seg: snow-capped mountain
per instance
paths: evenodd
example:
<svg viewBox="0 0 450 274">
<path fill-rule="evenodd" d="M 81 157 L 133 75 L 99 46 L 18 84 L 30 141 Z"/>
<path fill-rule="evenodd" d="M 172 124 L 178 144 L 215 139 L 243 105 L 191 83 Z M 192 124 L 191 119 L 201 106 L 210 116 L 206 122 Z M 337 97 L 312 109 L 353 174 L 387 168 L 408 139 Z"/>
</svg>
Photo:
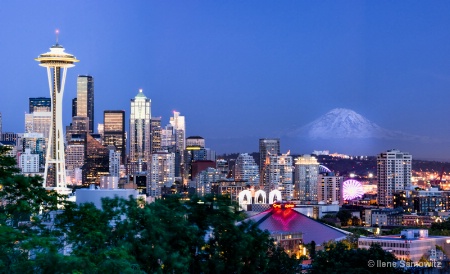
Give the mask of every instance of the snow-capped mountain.
<svg viewBox="0 0 450 274">
<path fill-rule="evenodd" d="M 352 110 L 341 108 L 335 108 L 319 118 L 295 131 L 295 135 L 307 137 L 315 139 L 326 139 L 349 138 L 354 138 L 358 139 L 365 138 L 390 139 L 405 140 L 420 139 L 420 137 L 408 134 L 402 132 L 385 129 L 374 123 Z"/>
</svg>

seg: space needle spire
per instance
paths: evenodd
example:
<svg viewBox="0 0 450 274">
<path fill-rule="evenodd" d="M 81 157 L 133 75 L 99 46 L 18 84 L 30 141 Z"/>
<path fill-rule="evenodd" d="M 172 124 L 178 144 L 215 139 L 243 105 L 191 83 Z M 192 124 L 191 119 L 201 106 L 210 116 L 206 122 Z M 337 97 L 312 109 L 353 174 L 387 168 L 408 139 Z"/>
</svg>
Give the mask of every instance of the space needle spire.
<svg viewBox="0 0 450 274">
<path fill-rule="evenodd" d="M 59 31 L 56 29 L 56 44 L 51 47 L 49 52 L 41 54 L 34 60 L 38 61 L 40 66 L 47 68 L 48 81 L 51 98 L 51 110 L 52 114 L 51 127 L 46 154 L 46 159 L 44 177 L 44 187 L 55 190 L 59 193 L 68 193 L 66 182 L 65 162 L 64 151 L 64 136 L 62 118 L 62 102 L 66 77 L 67 68 L 73 67 L 75 62 L 80 62 L 74 56 L 68 53 L 64 52 L 64 48 L 58 43 L 58 37 Z"/>
</svg>

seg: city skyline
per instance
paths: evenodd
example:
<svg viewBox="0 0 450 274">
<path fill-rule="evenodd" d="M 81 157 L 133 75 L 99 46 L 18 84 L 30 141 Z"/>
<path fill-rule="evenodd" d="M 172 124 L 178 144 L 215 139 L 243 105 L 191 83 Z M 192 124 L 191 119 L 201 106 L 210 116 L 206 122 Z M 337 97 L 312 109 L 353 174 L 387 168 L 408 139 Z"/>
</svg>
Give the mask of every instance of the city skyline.
<svg viewBox="0 0 450 274">
<path fill-rule="evenodd" d="M 105 109 L 125 110 L 127 122 L 130 114 L 129 101 L 141 87 L 152 102 L 152 116 L 163 116 L 163 126 L 175 109 L 188 119 L 187 136 L 199 135 L 207 139 L 210 147 L 220 152 L 257 152 L 259 138 L 281 138 L 281 152 L 310 153 L 311 139 L 303 142 L 285 141 L 283 135 L 291 129 L 303 126 L 330 110 L 339 107 L 352 109 L 383 127 L 412 134 L 450 139 L 450 126 L 442 121 L 450 114 L 445 104 L 450 86 L 449 37 L 445 28 L 449 22 L 450 5 L 443 1 L 429 5 L 417 2 L 408 4 L 383 2 L 374 3 L 354 2 L 296 3 L 277 4 L 269 2 L 227 3 L 204 3 L 197 5 L 181 2 L 172 4 L 155 2 L 119 3 L 65 3 L 61 5 L 50 5 L 39 14 L 31 12 L 40 8 L 38 3 L 25 1 L 19 3 L 6 3 L 0 11 L 0 23 L 6 27 L 0 31 L 2 52 L 21 52 L 20 56 L 5 54 L 5 60 L 0 66 L 4 80 L 4 99 L 0 104 L 4 132 L 25 132 L 23 121 L 30 97 L 49 97 L 45 75 L 32 62 L 39 52 L 54 43 L 54 29 L 61 29 L 59 43 L 83 61 L 67 75 L 63 125 L 70 124 L 71 99 L 76 96 L 76 76 L 92 75 L 96 82 L 96 95 L 95 117 L 101 117 Z M 440 150 L 423 142 L 423 151 L 416 151 L 417 143 L 410 142 L 407 146 L 400 142 L 372 153 L 394 148 L 410 152 L 414 157 L 445 158 L 450 153 L 444 145 Z M 315 149 L 335 149 L 331 146 L 317 143 Z M 72 10 L 69 15 L 62 10 Z M 343 147 L 339 152 L 348 153 Z"/>
</svg>

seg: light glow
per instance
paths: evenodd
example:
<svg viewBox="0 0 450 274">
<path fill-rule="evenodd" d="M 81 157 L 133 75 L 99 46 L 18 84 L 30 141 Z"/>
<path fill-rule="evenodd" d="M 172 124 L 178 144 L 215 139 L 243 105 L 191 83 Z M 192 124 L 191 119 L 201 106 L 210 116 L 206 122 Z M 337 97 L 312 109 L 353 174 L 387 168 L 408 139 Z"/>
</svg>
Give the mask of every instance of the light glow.
<svg viewBox="0 0 450 274">
<path fill-rule="evenodd" d="M 361 183 L 356 180 L 351 179 L 343 182 L 343 196 L 344 200 L 352 200 L 357 198 L 361 198 L 364 194 L 364 191 L 362 186 Z"/>
</svg>

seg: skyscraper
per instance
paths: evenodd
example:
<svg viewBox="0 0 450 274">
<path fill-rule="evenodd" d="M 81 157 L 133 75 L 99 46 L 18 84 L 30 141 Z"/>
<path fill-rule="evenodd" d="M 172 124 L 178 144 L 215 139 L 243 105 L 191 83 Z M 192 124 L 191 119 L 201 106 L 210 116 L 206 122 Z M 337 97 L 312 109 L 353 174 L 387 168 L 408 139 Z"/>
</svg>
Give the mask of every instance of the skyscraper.
<svg viewBox="0 0 450 274">
<path fill-rule="evenodd" d="M 125 165 L 126 159 L 126 148 L 125 125 L 125 111 L 121 110 L 104 110 L 103 137 L 103 141 L 106 146 L 112 145 L 116 147 L 116 151 L 120 153 L 121 157 L 121 163 Z"/>
<path fill-rule="evenodd" d="M 50 112 L 51 110 L 51 98 L 45 97 L 38 97 L 34 98 L 29 98 L 29 113 L 32 113 L 36 111 L 43 112 Z"/>
<path fill-rule="evenodd" d="M 66 180 L 64 146 L 64 136 L 62 122 L 62 104 L 67 68 L 73 67 L 75 62 L 79 61 L 72 55 L 64 52 L 64 48 L 57 43 L 50 48 L 50 52 L 42 54 L 37 58 L 35 60 L 39 62 L 40 66 L 47 67 L 47 72 L 50 92 L 52 103 L 51 102 L 52 118 L 51 128 L 46 156 L 46 165 L 44 175 L 44 187 L 55 187 L 57 192 L 63 192 L 67 191 L 66 184 Z"/>
<path fill-rule="evenodd" d="M 260 184 L 265 186 L 267 183 L 267 179 L 265 176 L 266 173 L 265 170 L 266 165 L 269 163 L 269 155 L 276 155 L 280 154 L 280 140 L 277 138 L 273 139 L 259 139 L 259 146 L 260 160 L 259 164 L 260 178 Z"/>
<path fill-rule="evenodd" d="M 170 123 L 173 127 L 175 138 L 176 147 L 177 151 L 183 151 L 186 147 L 186 138 L 185 134 L 186 134 L 185 122 L 185 118 L 184 116 L 180 116 L 180 112 L 174 111 L 173 113 L 173 117 L 170 117 Z"/>
<path fill-rule="evenodd" d="M 162 117 L 152 117 L 151 122 L 151 149 L 152 153 L 155 153 L 161 150 L 162 150 L 161 144 L 162 138 L 161 118 Z M 164 148 L 167 149 L 169 148 Z"/>
<path fill-rule="evenodd" d="M 77 98 L 76 102 L 77 108 L 76 116 L 83 117 L 89 117 L 89 133 L 94 133 L 94 80 L 92 76 L 86 75 L 80 75 L 77 79 Z"/>
<path fill-rule="evenodd" d="M 73 98 L 72 101 L 72 117 L 77 116 L 77 98 Z"/>
<path fill-rule="evenodd" d="M 378 203 L 387 207 L 393 207 L 393 201 L 395 192 L 404 190 L 411 185 L 411 181 L 412 155 L 395 149 L 382 153 L 377 156 L 377 167 L 378 189 Z"/>
<path fill-rule="evenodd" d="M 150 130 L 151 108 L 151 100 L 145 96 L 141 88 L 135 98 L 131 100 L 130 123 L 130 162 L 137 162 L 142 161 L 148 163 L 150 159 L 150 149 L 151 141 Z"/>
<path fill-rule="evenodd" d="M 312 156 L 308 155 L 303 155 L 303 156 L 296 158 L 295 167 L 295 186 L 298 193 L 298 199 L 303 203 L 318 203 L 318 184 L 319 164 L 316 158 Z"/>
</svg>

